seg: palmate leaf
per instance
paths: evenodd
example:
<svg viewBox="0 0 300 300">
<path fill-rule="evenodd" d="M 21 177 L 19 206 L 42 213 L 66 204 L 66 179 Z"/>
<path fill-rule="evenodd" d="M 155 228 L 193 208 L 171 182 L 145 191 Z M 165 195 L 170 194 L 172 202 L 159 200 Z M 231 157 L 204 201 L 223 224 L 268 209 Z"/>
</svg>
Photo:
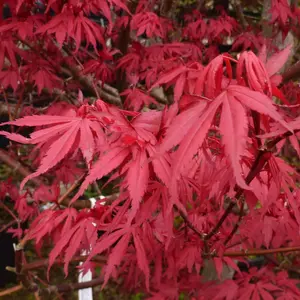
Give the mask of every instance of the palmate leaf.
<svg viewBox="0 0 300 300">
<path fill-rule="evenodd" d="M 284 65 L 287 61 L 291 51 L 292 45 L 290 45 L 286 47 L 286 48 L 279 52 L 271 56 L 267 61 L 265 65 L 267 72 L 270 77 L 276 74 L 276 73 L 280 71 L 280 70 Z"/>
<path fill-rule="evenodd" d="M 66 276 L 68 275 L 68 266 L 72 258 L 78 251 L 83 250 L 89 250 L 90 247 L 94 245 L 97 238 L 97 231 L 96 227 L 93 223 L 93 219 L 89 218 L 84 218 L 79 221 L 71 228 L 67 232 L 60 236 L 60 238 L 50 253 L 49 257 L 48 274 L 49 277 L 49 272 L 56 258 L 64 253 L 64 260 L 65 264 L 64 269 Z"/>
<path fill-rule="evenodd" d="M 36 34 L 51 34 L 55 33 L 55 36 L 58 43 L 61 46 L 68 37 L 72 37 L 76 43 L 76 52 L 78 50 L 83 38 L 89 43 L 96 49 L 97 41 L 103 45 L 105 44 L 105 42 L 101 32 L 101 27 L 84 16 L 83 12 L 78 13 L 80 14 L 75 15 L 71 8 L 66 5 L 61 13 L 52 18 L 49 22 L 42 26 L 37 29 Z"/>
<path fill-rule="evenodd" d="M 99 179 L 108 174 L 118 167 L 125 159 L 130 153 L 129 148 L 116 147 L 110 150 L 106 153 L 101 154 L 99 159 L 92 167 L 88 175 L 83 182 L 79 190 L 73 198 L 72 197 L 71 203 L 73 203 L 81 195 L 82 195 L 89 185 L 96 180 Z"/>
<path fill-rule="evenodd" d="M 17 142 L 27 144 L 36 144 L 40 147 L 50 140 L 54 140 L 47 149 L 45 155 L 41 160 L 40 165 L 36 171 L 25 178 L 22 182 L 20 188 L 23 188 L 27 181 L 44 173 L 55 166 L 68 155 L 77 141 L 79 142 L 79 147 L 89 167 L 92 160 L 95 150 L 96 139 L 99 143 L 104 143 L 105 137 L 100 126 L 96 126 L 95 122 L 85 117 L 72 117 L 45 115 L 41 116 L 37 115 L 33 116 L 28 116 L 14 121 L 3 123 L 1 125 L 32 126 L 36 126 L 53 125 L 50 127 L 33 132 L 30 136 L 30 139 L 26 138 L 21 135 L 17 134 L 0 131 L 0 134 L 4 135 L 8 138 Z M 94 137 L 94 131 L 96 134 Z"/>
<path fill-rule="evenodd" d="M 246 111 L 242 104 L 235 100 L 231 95 L 227 93 L 222 93 L 222 102 L 223 104 L 222 109 L 222 113 L 220 123 L 220 132 L 222 136 L 222 142 L 225 147 L 225 151 L 230 161 L 238 184 L 245 189 L 248 189 L 241 175 L 242 172 L 240 160 L 241 156 L 243 155 L 246 148 L 246 140 L 248 133 L 248 122 L 247 118 Z"/>
<path fill-rule="evenodd" d="M 169 150 L 171 147 L 179 144 L 179 148 L 174 154 L 174 160 L 172 166 L 172 174 L 171 193 L 176 199 L 177 191 L 177 186 L 176 181 L 184 168 L 197 152 L 202 145 L 212 124 L 213 120 L 218 108 L 222 106 L 220 125 L 220 132 L 222 136 L 222 143 L 225 148 L 225 153 L 229 160 L 235 176 L 237 184 L 245 189 L 250 189 L 246 184 L 242 175 L 242 169 L 240 159 L 246 149 L 246 141 L 248 134 L 248 123 L 247 108 L 268 116 L 275 120 L 288 130 L 292 130 L 292 127 L 287 124 L 281 115 L 277 112 L 276 108 L 271 99 L 262 93 L 253 91 L 246 87 L 235 85 L 231 85 L 225 90 L 219 96 L 205 107 L 199 105 L 191 108 L 176 116 L 169 128 L 163 141 L 161 147 L 164 151 Z M 183 134 L 183 127 L 187 129 Z M 199 112 L 196 111 L 199 107 Z"/>
<path fill-rule="evenodd" d="M 186 80 L 186 79 L 188 68 L 185 66 L 180 65 L 180 66 L 173 70 L 169 71 L 164 74 L 162 74 L 152 87 L 149 89 L 153 89 L 153 88 L 163 84 L 167 84 L 169 85 L 173 83 L 174 83 L 174 101 L 176 102 L 181 98 Z"/>
<path fill-rule="evenodd" d="M 147 159 L 146 151 L 141 151 L 137 150 L 130 164 L 126 177 L 129 192 L 132 199 L 132 208 L 130 212 L 131 219 L 134 217 L 138 210 L 140 201 L 145 193 L 148 184 L 149 174 L 148 157 Z"/>
</svg>

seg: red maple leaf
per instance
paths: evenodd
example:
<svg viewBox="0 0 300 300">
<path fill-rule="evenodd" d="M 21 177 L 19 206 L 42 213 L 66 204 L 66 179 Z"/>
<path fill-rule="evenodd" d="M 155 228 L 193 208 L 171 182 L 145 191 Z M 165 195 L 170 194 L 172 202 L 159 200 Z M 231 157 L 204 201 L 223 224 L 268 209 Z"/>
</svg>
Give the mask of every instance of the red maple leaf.
<svg viewBox="0 0 300 300">
<path fill-rule="evenodd" d="M 163 38 L 165 34 L 165 31 L 161 23 L 160 19 L 155 13 L 151 12 L 145 12 L 141 13 L 138 13 L 134 15 L 131 21 L 130 25 L 132 30 L 136 30 L 137 31 L 136 35 L 139 36 L 145 33 L 148 38 L 150 38 L 154 36 L 157 36 Z"/>
<path fill-rule="evenodd" d="M 76 15 L 73 10 L 69 5 L 65 5 L 61 13 L 54 17 L 53 19 L 43 26 L 40 27 L 36 32 L 36 34 L 44 34 L 46 33 L 51 34 L 55 33 L 56 40 L 61 47 L 63 43 L 68 37 L 74 38 L 76 45 L 76 52 L 79 48 L 82 40 L 86 40 L 88 44 L 91 44 L 96 49 L 96 45 L 97 41 L 103 45 L 105 45 L 105 42 L 103 38 L 102 33 L 101 27 L 84 16 L 83 12 L 81 11 Z"/>
<path fill-rule="evenodd" d="M 27 181 L 46 172 L 60 162 L 69 153 L 74 150 L 74 146 L 78 145 L 88 165 L 91 163 L 95 150 L 95 144 L 99 142 L 104 142 L 105 136 L 101 127 L 94 119 L 88 116 L 89 106 L 84 105 L 76 111 L 73 111 L 73 116 L 38 116 L 40 115 L 29 116 L 13 121 L 1 124 L 1 126 L 7 124 L 19 126 L 50 126 L 50 127 L 33 132 L 30 138 L 25 138 L 20 135 L 1 131 L 0 133 L 17 142 L 28 144 L 38 144 L 40 147 L 46 143 L 47 143 L 45 156 L 43 157 L 37 170 L 32 174 L 28 176 L 22 181 L 21 186 L 22 189 Z"/>
</svg>

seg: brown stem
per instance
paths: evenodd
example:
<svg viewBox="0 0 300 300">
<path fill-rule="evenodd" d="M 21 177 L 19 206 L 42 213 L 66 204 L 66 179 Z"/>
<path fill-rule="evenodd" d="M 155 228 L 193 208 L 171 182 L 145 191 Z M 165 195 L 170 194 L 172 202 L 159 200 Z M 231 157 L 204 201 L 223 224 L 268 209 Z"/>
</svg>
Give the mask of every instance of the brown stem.
<svg viewBox="0 0 300 300">
<path fill-rule="evenodd" d="M 60 204 L 66 201 L 68 197 L 81 182 L 84 178 L 86 175 L 85 173 L 81 175 L 68 189 L 58 200 L 58 204 Z"/>
<path fill-rule="evenodd" d="M 281 141 L 283 139 L 293 134 L 293 133 L 289 131 L 284 134 L 275 138 L 267 143 L 266 146 L 266 150 L 260 150 L 245 180 L 245 182 L 249 185 L 255 177 L 262 169 L 269 158 L 270 151 L 275 147 L 277 143 Z M 206 239 L 210 239 L 212 236 L 216 234 L 222 225 L 225 220 L 231 212 L 235 204 L 235 201 L 231 201 L 228 206 L 221 218 L 213 229 L 206 237 Z M 242 195 L 243 191 L 244 190 L 238 187 L 236 192 L 235 199 L 237 199 Z M 295 130 L 294 133 L 299 132 L 300 130 Z"/>
<path fill-rule="evenodd" d="M 271 150 L 272 149 L 276 146 L 276 144 L 280 142 L 281 140 L 286 138 L 298 132 L 300 132 L 300 129 L 296 129 L 295 131 L 294 129 L 294 133 L 289 131 L 286 132 L 280 136 L 279 136 L 274 139 L 270 141 L 266 144 L 266 148 Z"/>
<path fill-rule="evenodd" d="M 20 284 L 11 288 L 5 289 L 5 290 L 0 292 L 0 297 L 4 296 L 9 295 L 22 289 L 23 289 L 23 288 L 22 284 Z"/>
<path fill-rule="evenodd" d="M 22 268 L 22 272 L 26 272 L 31 270 L 49 266 L 49 259 L 42 259 L 30 263 L 24 264 Z M 94 256 L 91 260 L 92 261 L 104 264 L 107 260 L 104 256 L 96 255 L 98 256 Z M 84 255 L 80 256 L 74 256 L 71 261 L 72 262 L 80 262 L 85 261 L 88 257 L 87 255 Z M 56 259 L 54 263 L 57 264 L 64 264 L 64 260 L 62 259 Z"/>
<path fill-rule="evenodd" d="M 249 185 L 258 173 L 260 172 L 268 158 L 268 151 L 259 151 L 259 152 L 245 180 L 245 182 Z M 235 201 L 230 201 L 229 205 L 218 222 L 209 234 L 207 234 L 206 239 L 208 240 L 218 232 L 223 223 L 231 212 L 235 205 Z M 242 195 L 243 191 L 244 190 L 239 187 L 238 187 L 236 192 L 235 199 L 237 199 Z"/>
<path fill-rule="evenodd" d="M 234 6 L 236 11 L 237 17 L 238 17 L 243 28 L 244 29 L 246 29 L 248 25 L 248 24 L 243 13 L 243 10 L 240 2 L 238 1 L 240 0 L 235 0 L 234 2 Z"/>
<path fill-rule="evenodd" d="M 260 115 L 259 113 L 255 111 L 251 111 L 254 127 L 254 132 L 256 136 L 260 134 Z M 261 139 L 257 137 L 256 140 L 258 147 L 259 149 L 261 146 Z"/>
<path fill-rule="evenodd" d="M 66 292 L 78 290 L 88 288 L 94 287 L 102 284 L 103 283 L 103 279 L 99 277 L 87 282 L 74 283 L 68 284 L 64 284 L 57 286 L 49 286 L 47 289 L 47 291 L 51 293 L 56 291 L 57 292 L 61 293 Z"/>
<path fill-rule="evenodd" d="M 32 173 L 24 166 L 18 161 L 13 158 L 4 150 L 0 149 L 0 160 L 7 164 L 8 165 L 13 168 L 14 171 L 16 171 L 23 176 L 26 177 Z M 38 178 L 34 178 L 30 180 L 38 186 L 43 184 L 43 182 Z"/>
<path fill-rule="evenodd" d="M 245 199 L 243 199 L 239 214 L 239 216 L 238 220 L 234 226 L 234 227 L 225 241 L 224 244 L 227 245 L 228 243 L 233 237 L 237 231 L 242 221 L 242 219 L 244 215 Z M 252 110 L 252 115 L 254 127 L 254 132 L 256 136 L 260 134 L 260 116 L 257 112 L 253 111 Z M 262 148 L 260 147 L 262 146 L 260 138 L 256 138 L 258 148 Z M 253 164 L 253 168 L 257 168 L 256 163 L 260 162 L 259 161 L 258 159 L 257 162 Z"/>
<path fill-rule="evenodd" d="M 201 11 L 202 8 L 205 2 L 205 0 L 199 0 L 197 5 L 196 10 Z"/>
<path fill-rule="evenodd" d="M 282 79 L 283 83 L 285 83 L 289 81 L 289 80 L 293 80 L 299 78 L 300 76 L 300 61 L 297 61 L 297 62 L 285 71 L 282 75 Z"/>
<path fill-rule="evenodd" d="M 223 256 L 231 257 L 254 256 L 265 255 L 279 253 L 284 253 L 289 252 L 300 251 L 300 246 L 296 247 L 288 247 L 284 248 L 266 249 L 253 249 L 237 251 L 228 251 L 224 252 Z"/>
<path fill-rule="evenodd" d="M 4 150 L 0 149 L 0 161 L 2 161 L 11 167 L 20 174 L 24 177 L 26 177 L 31 174 L 30 170 L 29 170 L 18 161 L 13 158 Z M 89 200 L 84 200 L 80 199 L 73 204 L 73 207 L 77 209 L 90 208 L 91 204 Z M 33 184 L 37 185 L 35 186 L 40 186 L 44 184 L 43 181 L 38 178 L 32 178 L 31 180 Z M 67 206 L 69 205 L 70 199 L 65 197 L 61 202 L 62 205 Z"/>
<path fill-rule="evenodd" d="M 242 202 L 239 214 L 238 220 L 235 225 L 228 237 L 226 239 L 224 243 L 225 247 L 228 243 L 233 237 L 237 231 L 241 223 L 242 219 L 244 215 L 245 199 L 243 199 Z"/>
<path fill-rule="evenodd" d="M 4 225 L 3 226 L 0 230 L 0 233 L 5 231 L 10 227 L 18 223 L 18 221 L 14 219 L 15 220 L 13 220 L 8 223 Z"/>
<path fill-rule="evenodd" d="M 38 54 L 46 60 L 56 69 L 58 73 L 63 73 L 73 77 L 73 79 L 77 81 L 90 93 L 96 97 L 99 95 L 103 101 L 112 104 L 119 106 L 121 105 L 121 101 L 120 97 L 107 93 L 105 90 L 101 89 L 98 87 L 96 93 L 92 82 L 87 76 L 81 74 L 81 72 L 77 69 L 78 68 L 66 63 L 65 67 L 59 66 L 61 65 L 58 66 L 55 61 L 52 60 L 45 52 L 36 50 L 35 47 L 28 42 L 23 40 L 19 37 L 17 38 L 25 45 Z M 72 55 L 74 54 L 69 54 Z"/>
<path fill-rule="evenodd" d="M 270 152 L 276 145 L 279 142 L 283 139 L 293 134 L 293 133 L 289 131 L 284 134 L 280 136 L 277 137 L 266 144 L 266 149 L 268 150 L 260 150 L 245 180 L 245 182 L 249 185 L 258 173 L 261 171 L 265 164 L 268 160 L 270 156 Z M 223 223 L 231 212 L 235 204 L 235 201 L 231 201 L 228 206 L 221 218 L 216 225 L 212 230 L 206 237 L 206 240 L 210 239 L 212 236 L 216 234 L 222 225 Z M 242 194 L 244 189 L 238 188 L 235 197 L 235 199 L 238 199 Z M 234 234 L 238 228 L 239 224 L 234 227 L 234 232 L 231 232 L 230 236 Z M 299 132 L 300 130 L 295 130 L 294 133 Z"/>
<path fill-rule="evenodd" d="M 122 105 L 120 97 L 118 97 L 112 94 L 107 93 L 105 90 L 98 87 L 96 91 L 92 82 L 87 76 L 83 76 L 77 68 L 69 64 L 66 64 L 66 68 L 71 72 L 73 79 L 77 81 L 90 93 L 96 97 L 100 96 L 102 100 L 106 102 L 115 105 L 120 106 Z"/>
<path fill-rule="evenodd" d="M 179 212 L 180 215 L 183 219 L 189 228 L 193 231 L 202 239 L 204 239 L 204 234 L 199 231 L 192 223 L 188 218 L 188 217 L 183 211 L 179 209 L 177 205 L 174 205 L 175 209 Z"/>
</svg>

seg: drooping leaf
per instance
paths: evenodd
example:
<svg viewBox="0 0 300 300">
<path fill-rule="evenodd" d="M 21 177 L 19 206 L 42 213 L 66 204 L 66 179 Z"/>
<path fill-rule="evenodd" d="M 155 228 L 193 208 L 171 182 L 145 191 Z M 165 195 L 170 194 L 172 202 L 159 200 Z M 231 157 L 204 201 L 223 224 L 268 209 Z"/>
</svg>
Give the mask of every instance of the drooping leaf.
<svg viewBox="0 0 300 300">
<path fill-rule="evenodd" d="M 273 119 L 278 122 L 289 131 L 294 131 L 284 120 L 282 116 L 277 111 L 275 106 L 270 98 L 263 94 L 259 92 L 253 91 L 245 87 L 236 85 L 230 85 L 227 90 L 229 93 L 243 104 L 249 108 L 262 114 L 267 115 Z"/>
<path fill-rule="evenodd" d="M 225 151 L 227 155 L 230 160 L 238 185 L 245 189 L 249 189 L 241 175 L 242 171 L 240 160 L 245 151 L 246 147 L 246 141 L 248 134 L 248 124 L 247 117 L 245 109 L 242 104 L 234 99 L 229 93 L 225 92 L 218 97 L 222 97 L 222 113 L 220 123 L 220 132 L 222 136 L 222 142 L 225 147 Z"/>
<path fill-rule="evenodd" d="M 132 218 L 134 217 L 139 207 L 139 205 L 146 190 L 148 184 L 149 174 L 148 159 L 145 150 L 140 151 L 139 149 L 135 149 L 135 152 L 133 156 L 132 162 L 129 163 L 128 168 L 129 168 L 127 174 L 126 179 L 128 183 L 128 188 L 130 196 L 132 199 L 132 209 L 130 213 Z"/>
<path fill-rule="evenodd" d="M 266 64 L 266 68 L 268 73 L 270 77 L 277 73 L 284 65 L 286 62 L 289 56 L 291 51 L 292 45 L 290 45 L 286 47 L 286 48 L 279 52 L 273 55 L 267 60 Z"/>
<path fill-rule="evenodd" d="M 108 151 L 108 153 L 103 153 L 101 154 L 99 159 L 92 167 L 88 175 L 83 182 L 79 190 L 73 198 L 72 197 L 71 203 L 72 203 L 81 195 L 82 195 L 87 188 L 89 184 L 98 179 L 100 179 L 104 176 L 108 174 L 119 166 L 129 154 L 130 152 L 128 148 L 125 148 L 117 147 Z"/>
</svg>

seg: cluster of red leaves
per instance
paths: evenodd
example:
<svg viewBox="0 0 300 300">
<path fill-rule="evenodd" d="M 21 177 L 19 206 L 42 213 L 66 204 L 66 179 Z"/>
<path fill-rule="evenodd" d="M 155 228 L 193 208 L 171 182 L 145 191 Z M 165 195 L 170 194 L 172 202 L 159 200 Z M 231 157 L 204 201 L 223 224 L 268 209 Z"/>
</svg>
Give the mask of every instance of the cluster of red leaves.
<svg viewBox="0 0 300 300">
<path fill-rule="evenodd" d="M 10 1 L 13 18 L 1 23 L 0 32 L 3 42 L 0 46 L 0 82 L 5 89 L 10 86 L 16 91 L 30 81 L 40 94 L 45 89 L 62 88 L 61 67 L 67 61 L 72 64 L 83 61 L 81 74 L 92 74 L 105 83 L 114 81 L 116 70 L 124 71 L 129 88 L 122 94 L 127 97 L 123 108 L 108 104 L 99 98 L 91 104 L 80 92 L 75 105 L 57 101 L 41 114 L 29 115 L 0 125 L 36 127 L 28 138 L 14 132 L 0 131 L 1 134 L 13 141 L 34 146 L 36 171 L 22 181 L 20 188 L 25 190 L 27 181 L 48 173 L 56 176 L 51 186 L 41 186 L 33 192 L 18 193 L 9 187 L 11 183 L 1 184 L 1 200 L 8 193 L 15 202 L 15 209 L 22 221 L 29 220 L 31 224 L 24 240 L 35 240 L 38 250 L 51 238 L 53 245 L 49 261 L 49 271 L 58 256 L 64 258 L 66 275 L 69 264 L 75 255 L 88 250 L 89 257 L 82 267 L 86 270 L 94 267 L 93 256 L 101 254 L 107 256 L 107 264 L 102 269 L 104 284 L 111 278 L 122 278 L 129 289 L 144 290 L 154 299 L 177 299 L 180 292 L 186 292 L 196 299 L 299 299 L 300 293 L 285 272 L 276 274 L 269 268 L 240 273 L 236 261 L 226 255 L 226 251 L 253 248 L 277 248 L 299 245 L 300 207 L 299 174 L 278 153 L 288 140 L 300 154 L 298 141 L 300 128 L 298 87 L 291 84 L 280 86 L 282 79 L 278 73 L 288 59 L 290 46 L 268 58 L 267 49 L 251 30 L 241 34 L 235 20 L 223 12 L 219 18 L 206 20 L 196 15 L 189 16 L 182 30 L 186 41 L 170 40 L 170 32 L 177 25 L 157 15 L 147 2 L 141 1 L 132 16 L 122 0 L 66 1 L 47 1 L 45 13 L 39 16 L 29 14 L 37 4 L 33 1 Z M 119 189 L 119 196 L 109 205 L 103 205 L 98 201 L 95 207 L 78 211 L 71 206 L 95 180 L 106 180 Z M 78 163 L 85 166 L 86 175 L 68 208 L 61 209 L 58 204 L 41 212 L 37 209 L 41 201 L 57 203 L 62 183 L 71 184 L 85 171 Z M 204 283 L 201 272 L 207 261 L 207 250 L 215 255 L 212 259 L 219 277 L 225 264 L 237 271 L 237 276 L 218 285 L 214 282 Z M 211 60 L 213 46 L 232 35 L 236 36 L 235 47 L 259 49 L 259 56 L 250 51 L 244 51 L 236 58 L 228 54 L 218 55 Z M 114 38 L 116 30 L 130 26 L 134 40 L 130 43 L 127 53 L 120 57 L 118 49 L 107 49 L 105 41 L 109 38 Z M 150 109 L 150 104 L 158 104 L 146 91 L 158 86 L 173 90 L 173 104 L 160 109 Z M 225 214 L 226 198 L 236 199 L 238 207 L 248 212 L 242 217 L 231 213 L 214 233 L 218 221 Z M 282 10 L 285 1 L 274 1 L 272 22 L 281 25 L 293 16 Z M 106 17 L 108 24 L 105 30 L 87 17 L 88 13 L 100 13 Z M 82 42 L 97 48 L 97 42 L 105 48 L 90 55 Z M 128 14 L 113 22 L 110 10 L 121 10 Z M 257 158 L 264 151 L 258 171 L 249 179 Z M 269 139 L 276 140 L 277 152 L 266 148 Z M 139 37 L 157 41 L 147 47 Z M 205 47 L 201 41 L 206 38 L 209 45 L 203 59 L 202 51 Z M 15 43 L 20 39 L 27 48 L 21 50 Z M 238 234 L 227 240 L 238 223 Z M 71 85 L 65 91 L 78 89 Z M 182 216 L 189 220 L 193 227 L 189 226 Z M 65 59 L 65 53 L 75 55 Z M 24 21 L 32 25 L 25 28 Z M 50 9 L 57 14 L 51 17 Z"/>
</svg>

